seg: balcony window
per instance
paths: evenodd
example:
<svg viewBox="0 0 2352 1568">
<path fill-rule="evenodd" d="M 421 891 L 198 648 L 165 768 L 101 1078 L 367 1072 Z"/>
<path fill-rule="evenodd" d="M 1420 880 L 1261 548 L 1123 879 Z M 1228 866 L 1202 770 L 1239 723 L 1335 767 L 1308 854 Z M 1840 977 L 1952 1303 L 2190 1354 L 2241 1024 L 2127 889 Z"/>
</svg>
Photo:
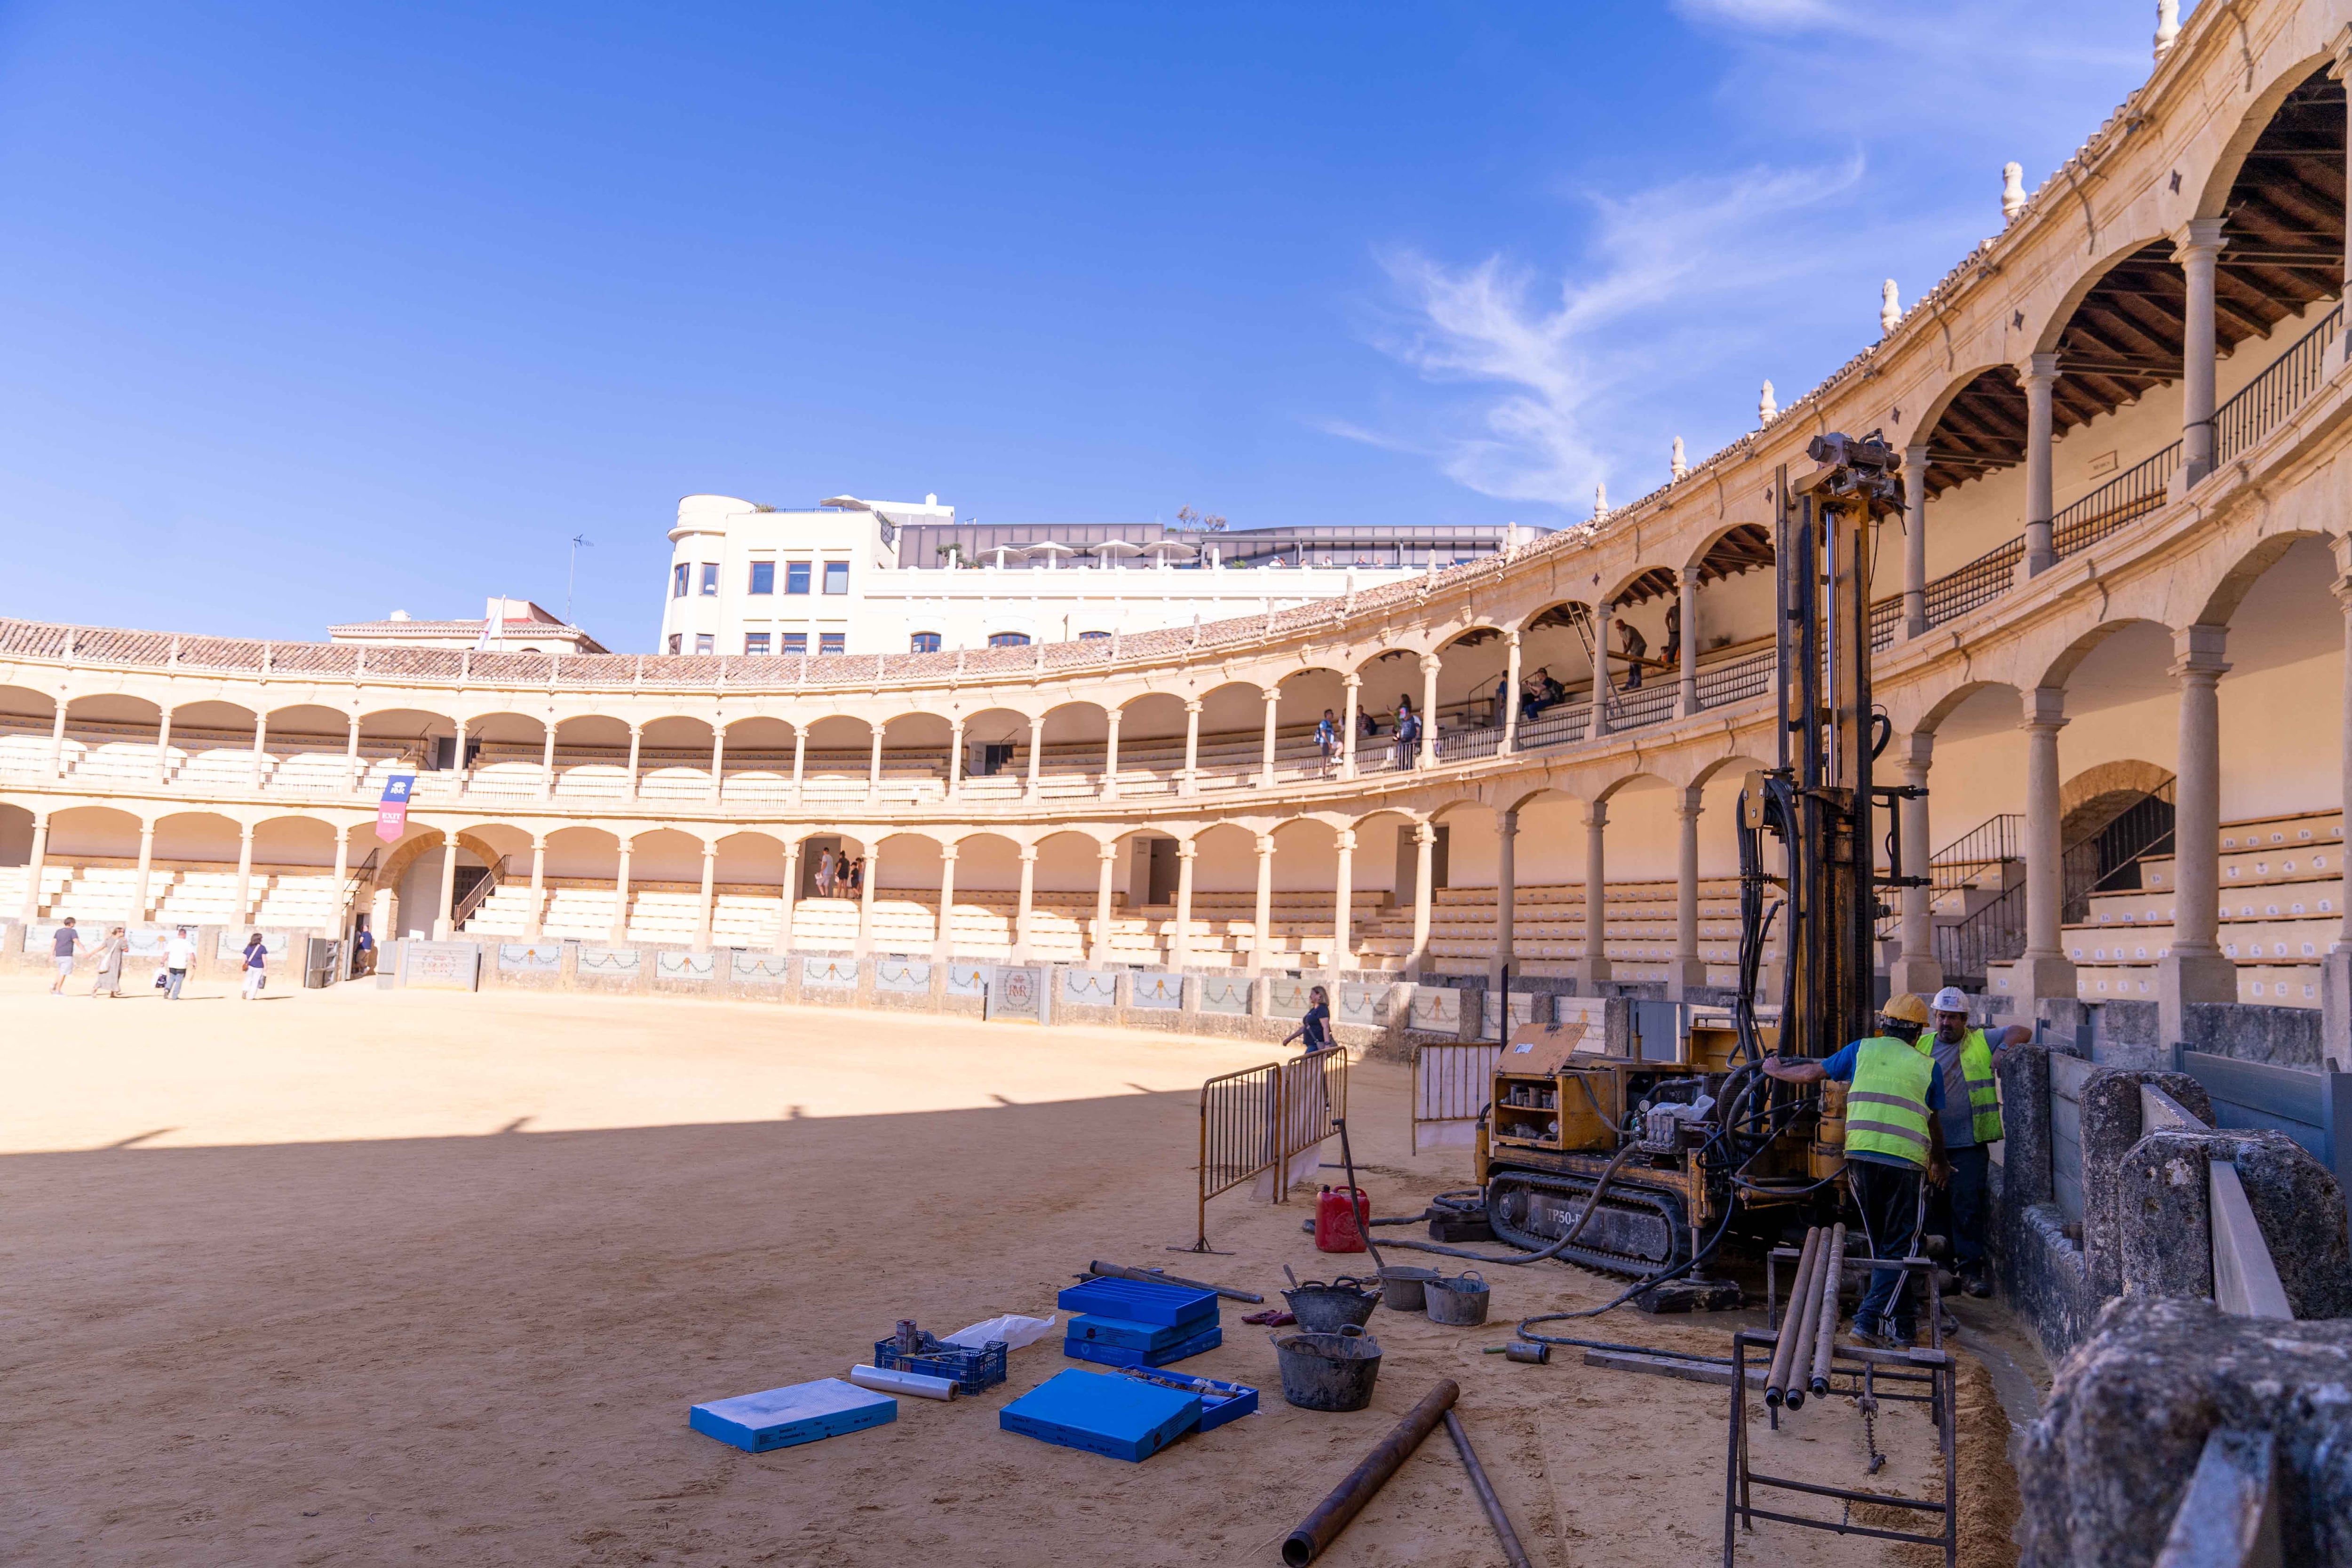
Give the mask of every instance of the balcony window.
<svg viewBox="0 0 2352 1568">
<path fill-rule="evenodd" d="M 941 634 L 934 632 L 917 632 L 910 635 L 910 653 L 935 653 L 940 651 L 942 644 Z"/>
<path fill-rule="evenodd" d="M 807 652 L 807 637 L 805 633 L 788 632 L 782 634 L 782 652 L 787 656 L 805 656 Z"/>
<path fill-rule="evenodd" d="M 806 595 L 811 592 L 810 575 L 812 572 L 808 562 L 793 562 L 786 564 L 786 595 Z"/>
<path fill-rule="evenodd" d="M 673 584 L 673 597 L 683 597 L 688 595 L 689 585 L 689 574 L 690 569 L 688 563 L 680 563 L 674 565 Z"/>
<path fill-rule="evenodd" d="M 823 592 L 826 595 L 846 595 L 849 591 L 849 563 L 845 561 L 829 561 L 824 563 L 824 574 Z"/>
<path fill-rule="evenodd" d="M 1079 640 L 1109 640 L 1112 634 L 1107 631 L 1091 630 L 1079 632 Z"/>
<path fill-rule="evenodd" d="M 714 643 L 714 634 L 697 634 L 695 640 L 695 654 L 699 655 L 710 655 L 715 651 Z"/>
<path fill-rule="evenodd" d="M 717 596 L 719 591 L 719 566 L 716 563 L 704 563 L 700 570 L 700 592 L 703 596 Z"/>
<path fill-rule="evenodd" d="M 755 595 L 772 595 L 774 591 L 775 565 L 774 562 L 753 562 L 750 567 L 748 592 Z"/>
<path fill-rule="evenodd" d="M 677 655 L 680 653 L 682 637 L 681 634 L 670 634 L 667 638 L 667 653 L 671 655 Z M 683 573 L 685 568 L 681 567 L 679 572 Z"/>
<path fill-rule="evenodd" d="M 1014 647 L 1030 646 L 1031 638 L 1025 634 L 1014 632 L 991 634 L 988 638 L 988 646 L 992 647 Z"/>
<path fill-rule="evenodd" d="M 819 654 L 824 655 L 837 655 L 845 652 L 845 634 L 838 632 L 819 633 Z"/>
<path fill-rule="evenodd" d="M 750 633 L 745 636 L 743 651 L 748 656 L 765 656 L 771 652 L 772 635 L 768 633 Z"/>
</svg>

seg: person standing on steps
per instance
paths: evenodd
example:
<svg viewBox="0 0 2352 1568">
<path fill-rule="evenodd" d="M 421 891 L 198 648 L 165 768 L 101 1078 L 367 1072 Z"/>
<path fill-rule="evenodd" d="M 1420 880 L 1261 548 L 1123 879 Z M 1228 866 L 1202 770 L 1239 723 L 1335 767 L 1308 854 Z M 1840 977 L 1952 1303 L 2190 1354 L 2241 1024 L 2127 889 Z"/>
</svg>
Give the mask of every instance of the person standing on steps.
<svg viewBox="0 0 2352 1568">
<path fill-rule="evenodd" d="M 1931 1011 L 1924 999 L 1907 993 L 1891 997 L 1881 1010 L 1881 1035 L 1856 1040 L 1824 1060 L 1769 1058 L 1760 1065 L 1767 1075 L 1784 1083 L 1812 1084 L 1826 1079 L 1849 1083 L 1844 1127 L 1847 1182 L 1863 1221 L 1867 1255 L 1879 1260 L 1908 1258 L 1915 1245 L 1922 1180 L 1943 1180 L 1939 1122 L 1945 1097 L 1933 1058 L 1918 1042 Z M 1903 1348 L 1913 1342 L 1916 1312 L 1907 1300 L 1901 1268 L 1874 1269 L 1853 1320 L 1853 1336 L 1866 1343 Z"/>
<path fill-rule="evenodd" d="M 51 995 L 62 995 L 64 984 L 74 968 L 76 957 L 81 944 L 74 917 L 66 917 L 53 936 L 52 945 L 57 974 L 51 988 Z"/>
<path fill-rule="evenodd" d="M 1969 1024 L 1967 994 L 1951 986 L 1938 991 L 1930 1005 L 1936 1026 L 1931 1049 L 1942 1091 L 1941 1133 L 1952 1174 L 1935 1205 L 1953 1249 L 1955 1268 L 1963 1292 L 1977 1299 L 1990 1295 L 1988 1246 L 1990 1146 L 2004 1138 L 1996 1073 L 2010 1049 L 2032 1039 L 2032 1028 L 2015 1024 L 1996 1031 L 1996 1037 Z"/>
</svg>

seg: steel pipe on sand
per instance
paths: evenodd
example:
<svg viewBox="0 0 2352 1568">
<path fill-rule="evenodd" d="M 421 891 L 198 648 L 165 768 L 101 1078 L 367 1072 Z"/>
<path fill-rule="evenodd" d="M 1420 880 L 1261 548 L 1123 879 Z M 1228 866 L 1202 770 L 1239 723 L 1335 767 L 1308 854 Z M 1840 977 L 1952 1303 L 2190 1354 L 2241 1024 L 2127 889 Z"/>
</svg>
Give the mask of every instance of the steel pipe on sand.
<svg viewBox="0 0 2352 1568">
<path fill-rule="evenodd" d="M 1532 1568 L 1530 1562 L 1475 1451 L 1456 1411 L 1450 1408 L 1444 1412 L 1444 1422 L 1462 1460 L 1473 1488 L 1492 1525 L 1510 1568 Z"/>
<path fill-rule="evenodd" d="M 1826 1227 L 1817 1227 L 1812 1273 L 1790 1299 L 1788 1310 L 1783 1319 L 1783 1337 L 1792 1342 L 1793 1352 L 1787 1366 L 1783 1394 L 1784 1407 L 1791 1412 L 1801 1408 L 1807 1396 L 1821 1300 L 1821 1279 L 1827 1270 L 1830 1234 Z"/>
<path fill-rule="evenodd" d="M 1283 1542 L 1282 1559 L 1291 1568 L 1304 1568 L 1323 1552 L 1453 1407 L 1459 1389 L 1452 1380 L 1441 1380 Z"/>
<path fill-rule="evenodd" d="M 1808 1231 L 1788 1300 L 1776 1333 L 1775 1347 L 1766 1381 L 1765 1398 L 1767 1405 L 1777 1408 L 1783 1403 L 1795 1360 L 1797 1325 L 1808 1284 L 1815 1281 L 1822 1234 L 1818 1226 Z"/>
<path fill-rule="evenodd" d="M 1845 1226 L 1839 1222 L 1832 1232 L 1824 1267 L 1813 1342 L 1809 1385 L 1814 1396 L 1827 1396 L 1843 1283 L 1843 1262 L 1847 1234 Z"/>
</svg>

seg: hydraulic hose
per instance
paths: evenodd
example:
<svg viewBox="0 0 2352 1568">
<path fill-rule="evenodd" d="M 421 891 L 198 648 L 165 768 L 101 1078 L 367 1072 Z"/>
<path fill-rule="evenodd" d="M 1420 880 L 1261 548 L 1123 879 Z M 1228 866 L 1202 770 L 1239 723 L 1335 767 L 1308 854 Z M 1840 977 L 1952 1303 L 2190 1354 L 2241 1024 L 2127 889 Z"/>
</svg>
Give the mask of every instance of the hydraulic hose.
<svg viewBox="0 0 2352 1568">
<path fill-rule="evenodd" d="M 1466 1249 L 1423 1241 L 1402 1240 L 1387 1242 L 1386 1247 L 1460 1258 L 1496 1266 L 1511 1267 L 1522 1266 L 1555 1258 L 1580 1237 L 1623 1163 L 1639 1148 L 1637 1142 L 1628 1142 L 1615 1155 L 1604 1170 L 1574 1224 L 1560 1238 L 1539 1251 L 1497 1258 Z"/>
</svg>

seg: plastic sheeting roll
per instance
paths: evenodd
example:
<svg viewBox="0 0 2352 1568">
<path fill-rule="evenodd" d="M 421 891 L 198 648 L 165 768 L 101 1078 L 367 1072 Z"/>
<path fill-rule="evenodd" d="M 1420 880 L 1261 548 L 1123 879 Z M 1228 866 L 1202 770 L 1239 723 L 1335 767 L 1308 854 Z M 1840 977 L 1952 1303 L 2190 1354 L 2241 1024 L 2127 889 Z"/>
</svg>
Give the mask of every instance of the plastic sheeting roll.
<svg viewBox="0 0 2352 1568">
<path fill-rule="evenodd" d="M 960 1394 L 959 1385 L 951 1379 L 903 1371 L 881 1369 L 863 1363 L 852 1367 L 848 1380 L 856 1385 L 877 1392 L 952 1401 Z"/>
</svg>

